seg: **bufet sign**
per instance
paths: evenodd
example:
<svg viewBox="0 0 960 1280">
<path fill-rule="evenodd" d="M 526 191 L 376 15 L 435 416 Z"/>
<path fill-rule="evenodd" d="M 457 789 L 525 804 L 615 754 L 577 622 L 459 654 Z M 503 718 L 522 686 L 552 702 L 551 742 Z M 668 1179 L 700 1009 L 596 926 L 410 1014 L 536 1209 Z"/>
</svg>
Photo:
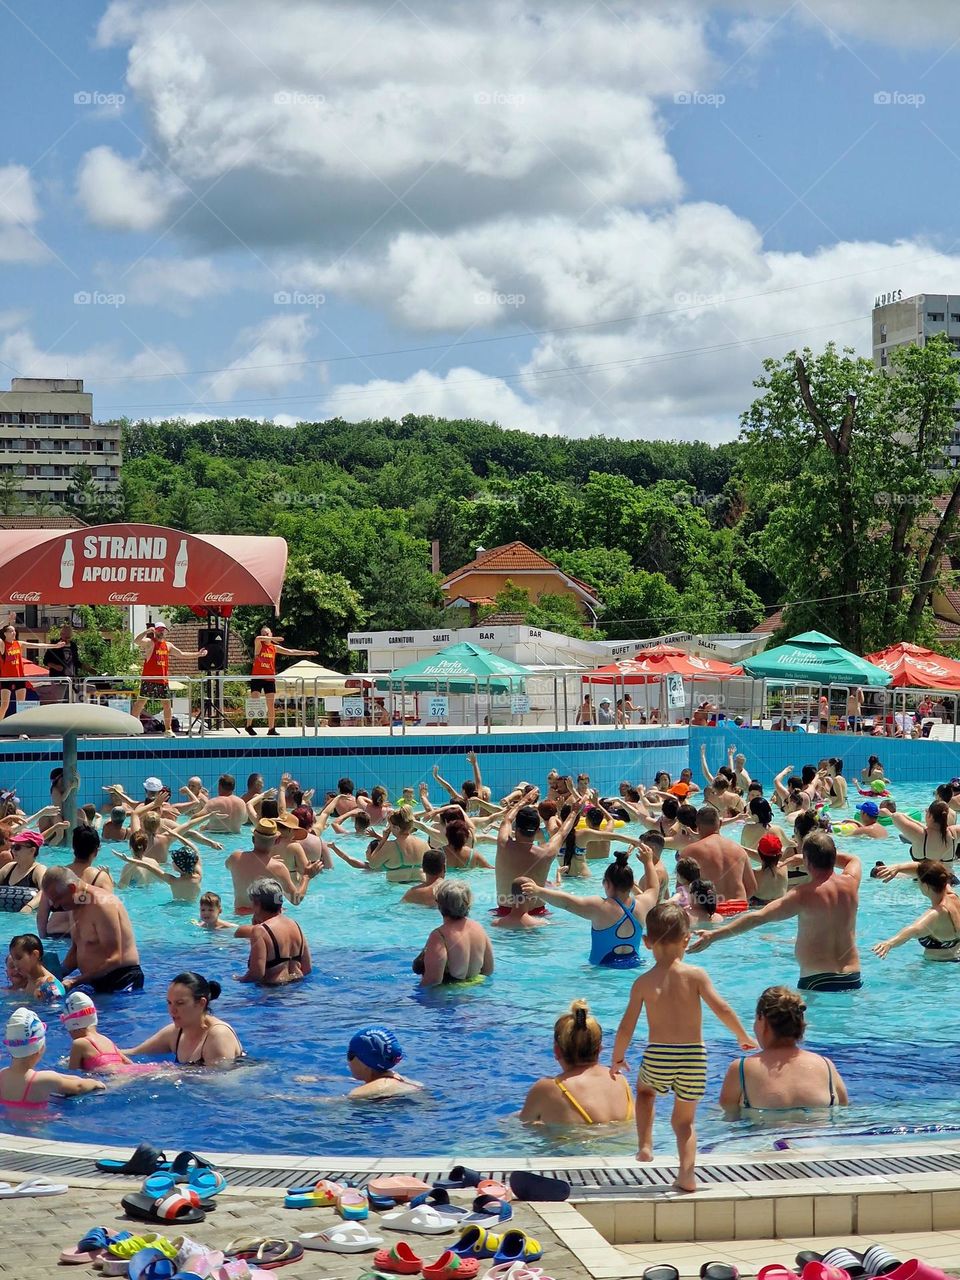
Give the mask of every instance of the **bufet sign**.
<svg viewBox="0 0 960 1280">
<path fill-rule="evenodd" d="M 283 538 L 194 535 L 147 524 L 100 525 L 76 530 L 0 530 L 0 601 L 13 605 L 185 605 L 196 610 L 228 613 L 238 604 L 279 606 L 287 558 L 287 544 Z"/>
</svg>

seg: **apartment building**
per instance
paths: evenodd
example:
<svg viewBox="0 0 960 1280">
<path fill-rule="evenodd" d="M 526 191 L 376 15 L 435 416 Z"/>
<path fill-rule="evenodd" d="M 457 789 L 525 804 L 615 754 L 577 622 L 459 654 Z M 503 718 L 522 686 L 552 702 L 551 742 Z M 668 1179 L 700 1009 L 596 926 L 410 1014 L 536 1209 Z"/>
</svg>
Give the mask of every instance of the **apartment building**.
<svg viewBox="0 0 960 1280">
<path fill-rule="evenodd" d="M 874 364 L 879 368 L 888 368 L 890 351 L 907 343 L 923 346 L 930 337 L 942 333 L 946 335 L 956 355 L 960 358 L 960 295 L 920 294 L 903 299 L 899 290 L 877 296 L 872 315 L 872 348 Z M 954 430 L 945 450 L 945 467 L 952 469 L 960 466 L 960 404 L 954 407 Z"/>
<path fill-rule="evenodd" d="M 81 465 L 89 467 L 95 482 L 106 490 L 115 489 L 119 484 L 122 461 L 120 423 L 93 423 L 93 395 L 83 391 L 83 379 L 12 378 L 9 391 L 0 391 L 0 483 L 5 477 L 15 480 L 21 499 L 27 504 L 40 501 L 56 504 L 65 503 L 75 469 Z"/>
</svg>

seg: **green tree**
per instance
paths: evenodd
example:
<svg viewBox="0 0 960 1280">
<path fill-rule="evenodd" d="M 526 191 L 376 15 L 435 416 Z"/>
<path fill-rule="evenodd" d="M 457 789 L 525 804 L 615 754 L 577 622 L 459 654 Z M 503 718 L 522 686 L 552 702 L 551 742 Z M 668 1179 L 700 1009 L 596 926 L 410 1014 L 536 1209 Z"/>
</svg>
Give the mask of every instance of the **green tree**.
<svg viewBox="0 0 960 1280">
<path fill-rule="evenodd" d="M 295 556 L 289 560 L 278 619 L 270 624 L 277 634 L 283 635 L 288 646 L 294 648 L 317 649 L 319 661 L 326 664 L 342 664 L 347 658 L 346 633 L 365 625 L 365 613 L 359 596 L 348 580 L 338 573 L 326 573 L 316 568 L 305 558 Z"/>
<path fill-rule="evenodd" d="M 81 463 L 73 469 L 65 505 L 67 510 L 89 524 L 106 523 L 116 518 L 121 506 L 121 496 L 105 489 L 95 478 L 91 466 Z"/>
<path fill-rule="evenodd" d="M 74 611 L 79 614 L 80 625 L 74 632 L 82 675 L 130 676 L 132 669 L 139 669 L 140 654 L 128 630 L 125 611 L 107 606 L 78 606 Z M 59 640 L 59 628 L 51 630 L 51 639 Z"/>
<path fill-rule="evenodd" d="M 749 501 L 767 518 L 752 540 L 790 598 L 784 620 L 791 632 L 816 625 L 860 653 L 894 639 L 912 639 L 921 632 L 924 608 L 939 574 L 940 556 L 960 510 L 960 480 L 953 490 L 942 518 L 933 502 L 942 485 L 936 473 L 952 421 L 952 406 L 960 396 L 960 382 L 947 342 L 935 340 L 923 348 L 905 348 L 894 354 L 890 374 L 875 369 L 870 362 L 830 345 L 818 356 L 808 350 L 764 363 L 765 374 L 755 384 L 762 393 L 743 416 L 742 472 Z"/>
</svg>

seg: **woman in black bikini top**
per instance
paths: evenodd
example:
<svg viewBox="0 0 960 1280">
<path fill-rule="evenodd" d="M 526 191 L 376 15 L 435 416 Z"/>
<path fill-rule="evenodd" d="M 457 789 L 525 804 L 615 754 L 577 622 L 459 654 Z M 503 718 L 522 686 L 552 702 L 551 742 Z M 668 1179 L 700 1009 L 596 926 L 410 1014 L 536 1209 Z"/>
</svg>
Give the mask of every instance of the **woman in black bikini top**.
<svg viewBox="0 0 960 1280">
<path fill-rule="evenodd" d="M 253 908 L 253 924 L 242 928 L 242 935 L 250 938 L 250 951 L 246 973 L 239 977 L 239 981 L 274 986 L 300 980 L 311 971 L 312 965 L 309 947 L 298 923 L 282 916 L 284 898 L 282 888 L 278 881 L 268 877 L 260 877 L 249 886 L 248 895 Z"/>
<path fill-rule="evenodd" d="M 221 984 L 190 971 L 175 976 L 168 989 L 167 1002 L 172 1021 L 160 1031 L 137 1046 L 123 1051 L 130 1056 L 171 1053 L 180 1065 L 198 1065 L 206 1068 L 227 1065 L 244 1057 L 244 1051 L 236 1033 L 230 1025 L 210 1014 L 208 1005 L 221 994 Z"/>
</svg>

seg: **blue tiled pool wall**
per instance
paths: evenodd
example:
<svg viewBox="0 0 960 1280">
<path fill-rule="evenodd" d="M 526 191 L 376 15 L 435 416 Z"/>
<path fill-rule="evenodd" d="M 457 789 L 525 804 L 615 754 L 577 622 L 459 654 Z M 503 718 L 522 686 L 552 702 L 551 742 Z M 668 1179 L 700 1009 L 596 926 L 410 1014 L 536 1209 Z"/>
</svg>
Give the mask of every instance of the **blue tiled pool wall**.
<svg viewBox="0 0 960 1280">
<path fill-rule="evenodd" d="M 701 743 L 706 746 L 708 766 L 713 769 L 726 762 L 727 745 L 731 743 L 746 756 L 748 772 L 769 786 L 771 778 L 790 764 L 799 771 L 804 763 L 816 763 L 823 757 L 840 757 L 847 780 L 858 778 L 870 755 L 878 756 L 889 778 L 900 783 L 939 783 L 960 775 L 960 742 L 877 738 L 840 734 L 812 734 L 776 732 L 732 727 L 728 729 L 690 727 L 689 731 L 690 761 L 697 782 L 701 784 L 699 760 Z"/>
<path fill-rule="evenodd" d="M 283 772 L 290 772 L 306 788 L 315 787 L 318 800 L 345 775 L 359 788 L 383 784 L 394 799 L 403 787 L 427 780 L 434 805 L 444 796 L 431 777 L 432 766 L 439 763 L 441 775 L 456 787 L 473 775 L 464 755 L 472 746 L 478 753 L 484 781 L 498 797 L 523 778 L 542 786 L 550 769 L 574 775 L 586 771 L 600 792 L 612 792 L 625 778 L 651 784 L 660 769 L 675 777 L 688 762 L 687 729 L 627 732 L 597 730 L 565 733 L 472 735 L 420 735 L 371 737 L 331 736 L 261 742 L 229 738 L 171 742 L 154 739 L 101 739 L 79 742 L 78 757 L 82 801 L 102 803 L 101 786 L 119 782 L 130 796 L 141 797 L 143 778 L 156 774 L 176 794 L 191 775 L 198 774 L 211 789 L 221 772 L 233 773 L 241 792 L 250 773 L 263 773 L 267 786 L 275 786 Z M 60 744 L 50 740 L 34 742 L 0 741 L 0 787 L 14 787 L 28 813 L 49 802 L 49 771 L 62 763 Z"/>
</svg>

